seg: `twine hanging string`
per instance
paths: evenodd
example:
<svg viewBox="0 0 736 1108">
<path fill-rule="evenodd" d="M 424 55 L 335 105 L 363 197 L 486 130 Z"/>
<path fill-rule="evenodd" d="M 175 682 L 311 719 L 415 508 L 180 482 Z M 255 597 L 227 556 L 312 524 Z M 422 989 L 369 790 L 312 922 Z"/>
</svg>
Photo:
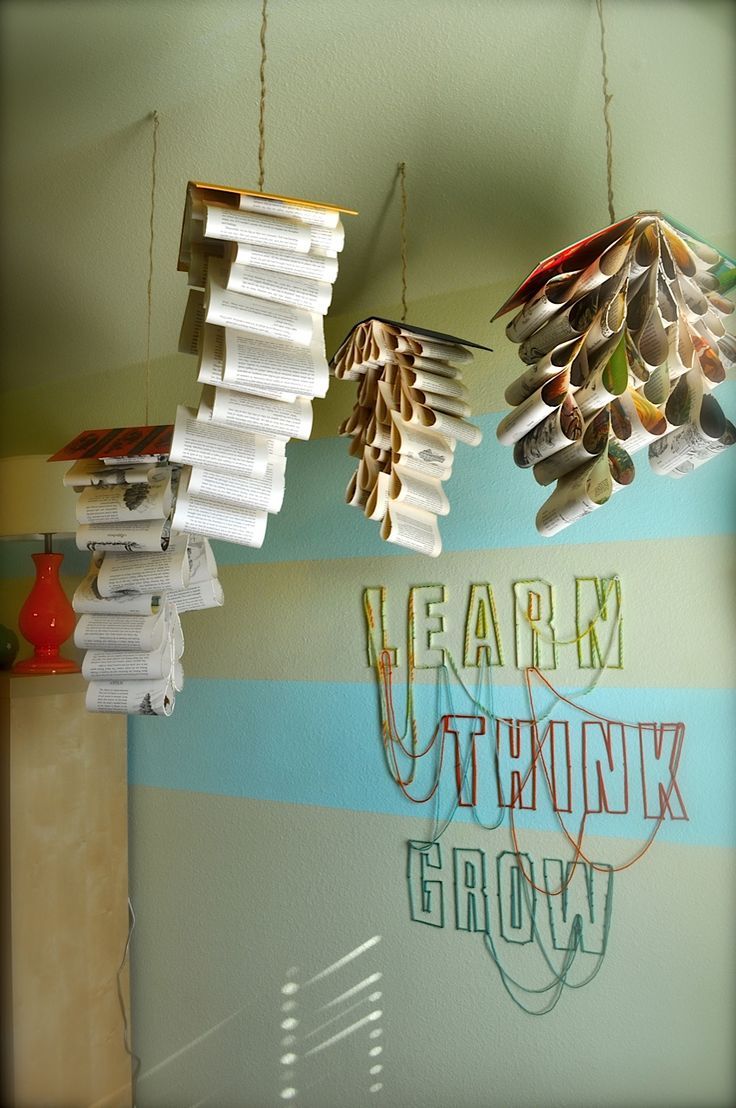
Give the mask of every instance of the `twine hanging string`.
<svg viewBox="0 0 736 1108">
<path fill-rule="evenodd" d="M 259 128 L 258 162 L 259 166 L 259 175 L 258 184 L 259 192 L 263 192 L 265 177 L 265 116 L 266 86 L 265 71 L 267 56 L 266 45 L 267 15 L 267 0 L 262 1 L 262 17 L 260 35 L 260 46 L 261 50 L 259 75 L 260 83 Z"/>
<path fill-rule="evenodd" d="M 408 199 L 406 185 L 406 162 L 401 162 L 398 166 L 401 191 L 400 245 L 401 258 L 402 304 L 401 322 L 406 322 L 407 313 L 407 228 Z"/>
<path fill-rule="evenodd" d="M 147 325 L 145 379 L 145 425 L 149 425 L 150 385 L 150 359 L 151 337 L 152 307 L 152 291 L 154 256 L 154 232 L 158 145 L 159 114 L 155 109 L 151 115 L 152 123 L 152 149 L 151 172 L 150 214 L 149 227 L 149 267 L 147 287 Z"/>
<path fill-rule="evenodd" d="M 607 68 L 607 55 L 605 43 L 605 24 L 603 10 L 603 0 L 596 0 L 596 5 L 600 26 L 601 73 L 602 79 L 603 103 L 603 112 L 606 135 L 606 161 L 608 210 L 611 223 L 615 223 L 615 216 L 612 177 L 613 177 L 613 148 L 612 129 L 609 111 L 612 95 L 609 91 Z"/>
</svg>

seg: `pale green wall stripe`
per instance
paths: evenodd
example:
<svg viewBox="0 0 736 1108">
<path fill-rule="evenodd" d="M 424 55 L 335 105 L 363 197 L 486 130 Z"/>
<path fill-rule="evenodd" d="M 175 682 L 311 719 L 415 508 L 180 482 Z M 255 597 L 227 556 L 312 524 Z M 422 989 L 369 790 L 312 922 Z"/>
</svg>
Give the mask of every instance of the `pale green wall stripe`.
<svg viewBox="0 0 736 1108">
<path fill-rule="evenodd" d="M 525 1016 L 509 1001 L 478 935 L 455 930 L 451 903 L 445 929 L 410 922 L 405 879 L 407 839 L 417 836 L 417 820 L 137 787 L 131 790 L 132 900 L 138 914 L 132 963 L 135 1045 L 143 1060 L 139 1102 L 169 1108 L 208 1100 L 220 1108 L 280 1104 L 279 1024 L 288 969 L 297 968 L 295 1051 L 300 1057 L 315 1039 L 307 1034 L 326 1017 L 318 1007 L 373 973 L 381 973 L 384 1085 L 379 1099 L 364 1094 L 369 1044 L 366 1032 L 295 1065 L 295 1081 L 311 1108 L 353 1108 L 373 1101 L 385 1108 L 474 1105 L 648 1106 L 724 1105 L 731 1102 L 736 1009 L 732 999 L 734 871 L 729 850 L 657 843 L 642 862 L 616 877 L 609 949 L 600 973 L 588 987 L 566 991 L 556 1009 L 542 1020 Z M 453 825 L 443 843 L 445 866 L 451 865 L 452 847 L 482 849 L 487 857 L 492 912 L 497 911 L 495 868 L 497 854 L 509 848 L 509 834 Z M 549 980 L 536 949 L 505 944 L 510 967 L 529 986 Z M 528 832 L 523 845 L 534 859 L 567 857 L 557 834 Z M 594 859 L 613 862 L 632 855 L 634 842 L 590 839 Z M 312 977 L 377 934 L 382 941 L 321 982 L 305 986 Z M 463 1032 L 447 1037 L 458 1020 Z M 540 897 L 539 920 L 548 910 Z"/>
<path fill-rule="evenodd" d="M 527 550 L 477 551 L 443 555 L 439 563 L 420 557 L 334 560 L 328 563 L 294 562 L 288 565 L 288 589 L 284 585 L 284 565 L 221 566 L 220 574 L 226 597 L 224 608 L 185 616 L 185 669 L 190 676 L 262 680 L 352 681 L 373 679 L 366 663 L 362 595 L 364 586 L 388 586 L 391 645 L 405 646 L 405 607 L 410 585 L 444 583 L 448 589 L 446 639 L 454 655 L 460 656 L 470 583 L 489 582 L 493 586 L 506 664 L 494 673 L 499 683 L 518 683 L 520 674 L 514 667 L 513 580 L 542 577 L 555 586 L 559 638 L 575 636 L 575 577 L 621 575 L 624 600 L 624 670 L 606 670 L 604 685 L 729 686 L 736 671 L 736 637 L 733 633 L 736 569 L 736 545 L 730 537 L 717 536 L 669 542 L 644 542 Z M 576 647 L 560 648 L 559 678 L 566 684 L 586 683 L 591 672 L 578 670 Z M 685 612 L 699 613 L 689 626 Z"/>
</svg>

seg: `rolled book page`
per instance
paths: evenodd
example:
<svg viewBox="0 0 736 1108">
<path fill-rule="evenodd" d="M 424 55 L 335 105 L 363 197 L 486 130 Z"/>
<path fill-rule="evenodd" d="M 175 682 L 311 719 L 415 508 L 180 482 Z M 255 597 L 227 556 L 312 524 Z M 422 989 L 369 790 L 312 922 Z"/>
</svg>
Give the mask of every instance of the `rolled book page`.
<svg viewBox="0 0 736 1108">
<path fill-rule="evenodd" d="M 482 433 L 479 427 L 464 420 L 441 412 L 437 412 L 426 406 L 419 406 L 418 411 L 418 417 L 422 426 L 436 431 L 442 435 L 451 437 L 470 446 L 478 446 L 482 440 Z"/>
<path fill-rule="evenodd" d="M 263 300 L 253 296 L 231 291 L 224 287 L 219 274 L 216 279 L 211 270 L 205 297 L 205 319 L 207 323 L 219 325 L 277 340 L 288 341 L 300 346 L 310 346 L 316 338 L 322 334 L 322 316 L 311 311 Z"/>
<path fill-rule="evenodd" d="M 332 287 L 329 283 L 308 278 L 273 272 L 241 264 L 234 264 L 230 266 L 225 285 L 228 290 L 276 303 L 288 305 L 323 315 L 327 312 L 332 296 Z"/>
<path fill-rule="evenodd" d="M 310 226 L 310 243 L 309 248 L 313 251 L 331 256 L 343 250 L 345 238 L 343 223 L 339 220 L 334 228 Z"/>
<path fill-rule="evenodd" d="M 148 652 L 140 651 L 87 650 L 82 665 L 82 675 L 87 681 L 98 680 L 143 680 L 152 678 L 158 680 L 170 678 L 174 663 L 169 643 L 165 641 L 160 649 Z"/>
<path fill-rule="evenodd" d="M 147 484 L 155 483 L 157 468 L 145 463 L 118 466 L 106 465 L 97 459 L 78 459 L 64 474 L 62 479 L 64 487 L 71 487 L 79 491 L 89 487 L 106 487 L 118 485 Z"/>
<path fill-rule="evenodd" d="M 517 442 L 550 414 L 555 409 L 560 406 L 567 395 L 570 383 L 569 373 L 566 369 L 550 380 L 511 411 L 501 420 L 497 428 L 497 439 L 504 445 L 512 445 Z"/>
<path fill-rule="evenodd" d="M 174 604 L 180 613 L 219 607 L 224 604 L 224 593 L 220 581 L 216 578 L 191 583 L 185 590 L 176 590 L 167 594 L 168 599 Z"/>
<path fill-rule="evenodd" d="M 379 521 L 384 519 L 388 507 L 389 493 L 391 478 L 387 472 L 379 472 L 376 476 L 375 482 L 365 502 L 364 513 L 370 520 Z"/>
<path fill-rule="evenodd" d="M 146 483 L 118 484 L 111 486 L 90 486 L 81 493 L 76 502 L 76 515 L 78 523 L 118 523 L 134 519 L 153 520 L 162 520 L 168 517 L 172 508 L 171 468 L 149 470 L 149 478 Z"/>
<path fill-rule="evenodd" d="M 153 615 L 83 614 L 78 621 L 74 635 L 74 645 L 85 650 L 104 650 L 150 652 L 161 648 L 167 631 L 167 625 L 162 608 L 158 613 Z"/>
<path fill-rule="evenodd" d="M 401 379 L 411 388 L 415 388 L 433 394 L 465 400 L 468 394 L 468 390 L 461 380 L 439 375 L 423 369 L 416 369 L 412 367 L 401 367 Z"/>
<path fill-rule="evenodd" d="M 612 428 L 616 438 L 623 442 L 628 453 L 632 455 L 663 435 L 667 430 L 667 420 L 661 411 L 641 393 L 635 390 L 629 389 L 611 405 Z"/>
<path fill-rule="evenodd" d="M 575 441 L 554 452 L 535 464 L 533 470 L 535 478 L 540 485 L 547 485 L 573 470 L 601 455 L 608 445 L 611 421 L 610 412 L 604 409 L 593 416 L 586 425 L 580 437 Z M 523 438 L 517 447 L 524 443 Z"/>
<path fill-rule="evenodd" d="M 440 473 L 450 474 L 454 459 L 455 439 L 450 436 L 422 429 L 403 420 L 394 412 L 392 418 L 391 444 L 394 451 L 402 456 L 402 460 L 411 461 L 415 467 L 430 475 L 440 476 Z"/>
<path fill-rule="evenodd" d="M 311 433 L 313 416 L 311 402 L 306 398 L 300 398 L 290 403 L 224 389 L 211 389 L 205 386 L 197 418 L 205 421 L 209 418 L 215 424 L 264 436 L 278 436 L 284 438 L 308 439 Z"/>
<path fill-rule="evenodd" d="M 202 333 L 205 323 L 204 292 L 194 289 L 190 290 L 181 327 L 177 349 L 181 353 L 196 355 L 200 354 L 202 342 Z"/>
<path fill-rule="evenodd" d="M 506 327 L 506 335 L 512 342 L 520 343 L 527 339 L 548 322 L 571 298 L 571 290 L 580 274 L 576 271 L 569 274 L 559 274 L 550 278 L 534 296 L 519 312 Z"/>
<path fill-rule="evenodd" d="M 447 515 L 450 510 L 449 501 L 438 478 L 423 475 L 400 463 L 393 466 L 390 482 L 390 494 L 391 500 L 401 504 L 419 508 L 437 515 Z"/>
<path fill-rule="evenodd" d="M 161 594 L 173 589 L 180 589 L 188 586 L 190 575 L 190 568 L 185 541 L 178 540 L 171 543 L 166 552 L 152 553 L 107 553 L 98 571 L 98 588 L 102 597 L 109 597 L 117 593 Z"/>
<path fill-rule="evenodd" d="M 251 193 L 244 193 L 240 195 L 239 205 L 241 210 L 293 220 L 305 224 L 330 228 L 335 228 L 340 220 L 340 212 L 335 209 L 309 204 L 303 204 L 285 199 Z"/>
<path fill-rule="evenodd" d="M 204 226 L 203 231 L 205 238 L 251 243 L 262 246 L 302 253 L 309 253 L 311 242 L 310 227 L 296 221 L 239 211 L 213 204 L 205 204 Z"/>
<path fill-rule="evenodd" d="M 676 476 L 682 476 L 719 454 L 733 443 L 731 427 L 716 399 L 708 394 L 702 394 L 691 405 L 687 413 L 687 420 L 649 446 L 649 461 L 654 472 L 661 475 L 677 472 Z"/>
<path fill-rule="evenodd" d="M 175 698 L 173 683 L 167 680 L 156 681 L 152 680 L 104 681 L 92 681 L 88 686 L 85 703 L 88 711 L 148 715 L 159 715 L 170 716 L 174 710 Z"/>
<path fill-rule="evenodd" d="M 265 511 L 213 501 L 191 495 L 188 489 L 188 483 L 185 479 L 180 488 L 172 522 L 174 530 L 187 533 L 193 532 L 243 545 L 258 548 L 262 545 L 265 535 L 268 515 Z"/>
<path fill-rule="evenodd" d="M 198 420 L 194 409 L 178 406 L 170 456 L 171 460 L 193 466 L 198 465 L 224 472 L 234 472 L 255 477 L 264 475 L 268 461 L 268 442 L 263 436 L 220 425 Z"/>
<path fill-rule="evenodd" d="M 338 259 L 311 253 L 301 253 L 258 246 L 248 243 L 239 242 L 233 243 L 230 257 L 233 265 L 247 265 L 255 268 L 332 283 L 336 280 L 338 269 Z"/>
<path fill-rule="evenodd" d="M 93 564 L 73 595 L 72 605 L 76 614 L 115 614 L 148 615 L 156 613 L 159 609 L 160 599 L 159 595 L 131 594 L 116 594 L 110 597 L 101 597 L 97 583 L 98 567 Z"/>
<path fill-rule="evenodd" d="M 132 520 L 118 524 L 82 524 L 78 526 L 76 534 L 76 545 L 79 550 L 101 551 L 153 552 L 167 550 L 169 543 L 171 526 L 169 520 Z"/>
<path fill-rule="evenodd" d="M 536 519 L 536 526 L 539 533 L 547 537 L 557 534 L 571 524 L 589 514 L 607 502 L 613 491 L 607 453 L 603 453 L 599 458 L 582 466 L 561 478 L 552 494 L 539 510 Z"/>
<path fill-rule="evenodd" d="M 247 392 L 268 396 L 281 392 L 301 396 L 326 396 L 330 378 L 323 343 L 321 339 L 310 346 L 296 346 L 292 343 L 263 338 L 227 328 L 221 331 L 224 336 L 222 379 L 223 385 L 240 392 Z"/>
<path fill-rule="evenodd" d="M 436 516 L 429 512 L 393 501 L 389 501 L 387 513 L 381 526 L 381 538 L 387 541 L 435 558 L 441 553 L 442 546 Z"/>
<path fill-rule="evenodd" d="M 270 513 L 276 513 L 281 510 L 285 489 L 285 469 L 270 465 L 262 478 L 245 477 L 235 474 L 226 474 L 197 467 L 192 467 L 189 483 L 190 493 L 204 499 L 242 505 L 263 510 Z"/>
<path fill-rule="evenodd" d="M 514 445 L 514 459 L 517 465 L 523 468 L 531 467 L 559 453 L 582 437 L 584 422 L 583 417 L 574 397 L 568 394 L 559 407 L 552 412 Z"/>
<path fill-rule="evenodd" d="M 584 343 L 584 336 L 562 344 L 543 357 L 507 387 L 505 394 L 506 403 L 515 407 L 520 404 L 546 383 L 556 377 L 565 370 L 570 371 Z"/>
<path fill-rule="evenodd" d="M 357 507 L 364 511 L 370 494 L 369 490 L 358 485 L 357 474 L 357 470 L 351 477 L 347 486 L 345 496 L 346 503 L 350 506 Z"/>
</svg>

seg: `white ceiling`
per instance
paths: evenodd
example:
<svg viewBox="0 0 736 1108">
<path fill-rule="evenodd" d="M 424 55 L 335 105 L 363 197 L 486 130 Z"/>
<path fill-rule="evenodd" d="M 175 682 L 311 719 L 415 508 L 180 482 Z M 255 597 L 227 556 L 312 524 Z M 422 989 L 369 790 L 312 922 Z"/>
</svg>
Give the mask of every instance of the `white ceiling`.
<svg viewBox="0 0 736 1108">
<path fill-rule="evenodd" d="M 269 0 L 265 189 L 358 208 L 361 216 L 349 221 L 333 309 L 363 315 L 400 298 L 397 162 L 407 162 L 409 198 L 409 301 L 489 285 L 488 314 L 471 337 L 487 342 L 486 323 L 499 301 L 539 258 L 607 222 L 598 20 L 592 0 Z M 164 357 L 174 350 L 183 303 L 182 276 L 176 272 L 177 240 L 187 178 L 256 187 L 260 0 L 5 0 L 0 9 L 2 52 L 3 372 L 6 388 L 129 367 L 145 358 L 146 300 L 152 109 L 160 113 L 154 259 L 152 356 Z M 618 215 L 643 207 L 660 207 L 732 251 L 736 246 L 733 162 L 735 5 L 726 0 L 605 0 L 614 136 L 614 187 Z"/>
</svg>

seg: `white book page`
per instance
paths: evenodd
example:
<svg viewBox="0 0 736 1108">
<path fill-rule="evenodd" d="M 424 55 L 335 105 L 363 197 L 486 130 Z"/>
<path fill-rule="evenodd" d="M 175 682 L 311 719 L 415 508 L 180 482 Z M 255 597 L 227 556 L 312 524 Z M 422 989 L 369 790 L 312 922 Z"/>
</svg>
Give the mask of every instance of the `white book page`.
<svg viewBox="0 0 736 1108">
<path fill-rule="evenodd" d="M 223 379 L 224 385 L 231 389 L 282 398 L 287 394 L 297 397 L 325 397 L 329 384 L 329 368 L 321 344 L 298 347 L 293 344 L 258 337 L 226 328 Z"/>
<path fill-rule="evenodd" d="M 273 513 L 279 512 L 283 503 L 285 487 L 285 468 L 269 465 L 263 478 L 244 477 L 234 474 L 226 474 L 196 467 L 191 470 L 188 492 L 201 498 L 226 503 L 239 504 Z"/>
<path fill-rule="evenodd" d="M 171 682 L 165 679 L 159 681 L 151 680 L 142 680 L 91 682 L 88 686 L 86 696 L 86 707 L 88 711 L 148 715 L 160 715 L 169 716 L 173 713 L 175 699 L 173 686 Z"/>
<path fill-rule="evenodd" d="M 85 614 L 80 617 L 74 632 L 74 645 L 81 649 L 125 650 L 150 652 L 161 648 L 163 644 L 167 625 L 162 610 L 157 614 L 151 615 Z"/>
<path fill-rule="evenodd" d="M 265 473 L 268 456 L 268 443 L 260 436 L 198 420 L 193 409 L 178 406 L 170 455 L 171 460 L 192 466 L 201 465 L 226 472 L 236 472 L 253 476 L 261 476 Z"/>
<path fill-rule="evenodd" d="M 108 597 L 117 593 L 128 593 L 160 594 L 172 589 L 185 588 L 189 582 L 190 568 L 185 541 L 172 543 L 167 552 L 155 553 L 106 553 L 98 572 L 98 588 L 102 596 Z"/>
<path fill-rule="evenodd" d="M 450 508 L 449 501 L 439 479 L 429 476 L 422 475 L 403 464 L 399 463 L 393 467 L 390 492 L 391 501 L 422 509 L 435 515 L 448 515 Z"/>
<path fill-rule="evenodd" d="M 128 484 L 146 484 L 154 479 L 155 468 L 148 463 L 127 465 L 106 465 L 98 459 L 78 459 L 65 473 L 62 480 L 65 487 L 72 487 L 78 490 L 92 486 L 110 486 Z"/>
<path fill-rule="evenodd" d="M 300 204 L 282 199 L 252 194 L 240 195 L 239 205 L 241 210 L 289 219 L 306 224 L 331 228 L 336 227 L 340 217 L 340 212 L 332 209 Z"/>
<path fill-rule="evenodd" d="M 436 558 L 441 552 L 441 541 L 436 517 L 431 513 L 393 501 L 389 501 L 387 513 L 381 527 L 381 539 Z"/>
<path fill-rule="evenodd" d="M 334 228 L 310 226 L 310 248 L 330 255 L 343 250 L 345 237 L 343 223 L 339 219 Z"/>
<path fill-rule="evenodd" d="M 233 244 L 232 255 L 232 263 L 238 265 L 248 265 L 255 268 L 299 276 L 332 283 L 336 280 L 338 269 L 338 259 L 323 256 L 313 253 L 298 253 L 257 246 L 252 244 L 239 242 Z"/>
<path fill-rule="evenodd" d="M 417 415 L 422 426 L 432 429 L 443 435 L 453 438 L 470 446 L 477 446 L 482 440 L 482 433 L 479 427 L 460 418 L 440 412 L 434 411 L 430 408 L 421 406 L 417 410 Z"/>
<path fill-rule="evenodd" d="M 386 472 L 377 472 L 373 485 L 368 493 L 364 508 L 366 517 L 376 522 L 384 519 L 388 507 L 390 484 L 390 475 Z"/>
<path fill-rule="evenodd" d="M 211 501 L 190 495 L 186 481 L 178 496 L 173 522 L 173 527 L 177 530 L 185 532 L 194 532 L 215 538 L 257 548 L 261 546 L 265 536 L 268 514 L 264 511 Z"/>
<path fill-rule="evenodd" d="M 148 615 L 156 613 L 159 607 L 159 599 L 158 595 L 122 594 L 107 598 L 100 596 L 97 584 L 98 566 L 93 565 L 75 591 L 72 600 L 73 610 L 78 614 L 129 614 Z"/>
<path fill-rule="evenodd" d="M 423 430 L 402 420 L 397 413 L 392 412 L 391 448 L 402 456 L 402 460 L 410 463 L 413 467 L 443 480 L 450 475 L 454 459 L 455 440 L 451 437 Z"/>
<path fill-rule="evenodd" d="M 568 526 L 606 503 L 613 491 L 608 461 L 608 455 L 605 453 L 588 465 L 584 465 L 560 479 L 554 491 L 537 513 L 536 526 L 539 533 L 547 537 L 557 534 Z"/>
<path fill-rule="evenodd" d="M 192 288 L 189 293 L 179 337 L 178 352 L 196 355 L 200 354 L 202 339 L 202 331 L 205 323 L 204 292 Z"/>
<path fill-rule="evenodd" d="M 79 524 L 76 534 L 77 549 L 95 551 L 113 551 L 124 550 L 130 552 L 138 551 L 151 552 L 164 550 L 168 547 L 170 532 L 170 524 L 168 520 L 133 520 L 118 524 Z"/>
<path fill-rule="evenodd" d="M 232 264 L 226 282 L 226 288 L 230 291 L 244 294 L 271 302 L 287 305 L 322 315 L 326 313 L 332 298 L 332 286 L 328 283 L 307 278 L 278 273 L 240 264 Z"/>
<path fill-rule="evenodd" d="M 204 225 L 204 237 L 227 241 L 239 241 L 303 253 L 309 252 L 312 241 L 310 227 L 297 222 L 230 209 L 211 204 L 205 204 Z"/>
<path fill-rule="evenodd" d="M 321 315 L 282 304 L 276 304 L 240 293 L 227 290 L 212 274 L 205 297 L 205 316 L 206 322 L 236 329 L 274 339 L 292 342 L 299 346 L 310 346 L 316 337 L 323 334 L 323 320 Z"/>
<path fill-rule="evenodd" d="M 76 502 L 76 515 L 78 523 L 117 523 L 135 519 L 149 520 L 154 519 L 163 520 L 169 515 L 172 504 L 171 469 L 151 470 L 151 480 L 147 483 L 106 486 L 92 486 L 84 489 Z"/>
<path fill-rule="evenodd" d="M 214 423 L 263 435 L 270 435 L 306 440 L 310 436 L 313 416 L 311 402 L 305 398 L 299 398 L 291 403 L 215 388 L 213 397 L 204 399 L 205 410 L 211 401 L 211 418 Z"/>
<path fill-rule="evenodd" d="M 149 652 L 139 651 L 90 650 L 86 652 L 82 665 L 82 674 L 87 681 L 98 680 L 157 679 L 170 678 L 173 666 L 173 660 L 169 644 L 165 642 L 161 649 Z"/>
<path fill-rule="evenodd" d="M 176 607 L 180 614 L 189 611 L 202 610 L 224 606 L 224 594 L 221 584 L 217 578 L 208 580 L 204 580 L 192 583 L 184 590 L 173 591 L 166 596 Z"/>
</svg>

